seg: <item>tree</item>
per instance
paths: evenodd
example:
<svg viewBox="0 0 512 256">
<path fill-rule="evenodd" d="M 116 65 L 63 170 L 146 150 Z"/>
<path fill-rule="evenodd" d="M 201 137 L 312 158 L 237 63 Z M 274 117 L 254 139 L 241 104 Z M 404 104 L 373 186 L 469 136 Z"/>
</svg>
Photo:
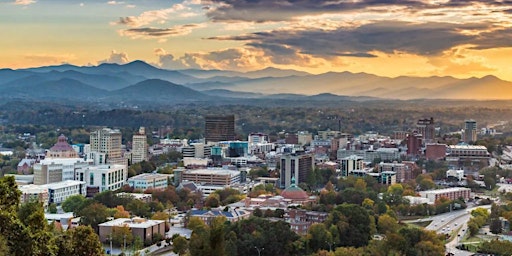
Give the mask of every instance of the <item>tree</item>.
<svg viewBox="0 0 512 256">
<path fill-rule="evenodd" d="M 263 217 L 263 213 L 260 208 L 256 208 L 255 210 L 254 208 L 253 215 L 256 217 Z"/>
<path fill-rule="evenodd" d="M 500 219 L 499 208 L 499 206 L 493 203 L 491 207 L 491 212 L 489 217 L 490 227 L 490 231 L 494 234 L 500 234 L 502 231 L 502 223 Z"/>
<path fill-rule="evenodd" d="M 71 242 L 73 250 L 73 255 L 80 256 L 103 256 L 103 248 L 98 236 L 91 227 L 87 226 L 79 226 L 67 232 L 71 232 Z"/>
<path fill-rule="evenodd" d="M 333 209 L 325 223 L 327 225 L 333 225 L 337 226 L 340 245 L 345 246 L 349 246 L 360 247 L 368 244 L 370 237 L 370 220 L 368 212 L 361 206 L 353 204 L 343 204 Z"/>
<path fill-rule="evenodd" d="M 226 230 L 225 229 L 225 222 L 227 221 L 226 217 L 222 216 L 219 216 L 214 219 L 211 225 L 210 232 L 210 246 L 212 251 L 212 255 L 224 255 L 225 253 L 226 246 L 225 239 Z"/>
<path fill-rule="evenodd" d="M 116 208 L 116 211 L 114 215 L 114 218 L 129 218 L 130 216 L 129 212 L 125 210 L 123 206 L 122 205 L 118 205 Z"/>
<path fill-rule="evenodd" d="M 66 212 L 75 212 L 81 209 L 85 205 L 87 200 L 84 196 L 80 195 L 75 195 L 68 197 L 62 204 L 62 209 Z"/>
<path fill-rule="evenodd" d="M 173 247 L 173 252 L 179 255 L 184 255 L 188 249 L 188 241 L 183 236 L 179 236 L 179 235 L 172 239 Z"/>
<path fill-rule="evenodd" d="M 392 217 L 387 214 L 382 214 L 384 215 L 379 216 L 377 226 L 380 233 L 385 234 L 390 233 L 394 233 L 398 230 L 399 226 L 396 219 Z"/>
<path fill-rule="evenodd" d="M 395 184 L 390 186 L 389 186 L 387 190 L 388 191 L 383 194 L 383 200 L 390 205 L 398 205 L 402 203 L 403 202 L 402 197 L 404 189 L 403 188 L 401 184 Z"/>
<path fill-rule="evenodd" d="M 107 207 L 102 204 L 98 203 L 93 203 L 89 205 L 80 210 L 77 214 L 77 215 L 81 217 L 80 221 L 82 225 L 87 225 L 91 226 L 94 230 L 98 230 L 98 224 L 105 222 L 109 216 L 108 209 Z"/>
<path fill-rule="evenodd" d="M 114 245 L 119 246 L 124 246 L 125 244 L 129 245 L 132 243 L 133 239 L 131 228 L 127 226 L 116 226 L 112 228 L 112 241 Z"/>
<path fill-rule="evenodd" d="M 54 214 L 57 213 L 57 205 L 55 203 L 51 203 L 48 207 L 49 214 L 50 213 Z"/>
<path fill-rule="evenodd" d="M 333 247 L 333 239 L 331 234 L 324 224 L 320 223 L 314 223 L 316 224 L 312 224 L 308 231 L 308 245 L 310 249 L 314 252 L 319 250 L 322 249 L 330 249 L 330 247 Z"/>
<path fill-rule="evenodd" d="M 128 204 L 127 209 L 133 214 L 131 215 L 138 216 L 148 218 L 151 214 L 149 205 L 145 203 L 140 200 L 133 200 Z"/>
</svg>

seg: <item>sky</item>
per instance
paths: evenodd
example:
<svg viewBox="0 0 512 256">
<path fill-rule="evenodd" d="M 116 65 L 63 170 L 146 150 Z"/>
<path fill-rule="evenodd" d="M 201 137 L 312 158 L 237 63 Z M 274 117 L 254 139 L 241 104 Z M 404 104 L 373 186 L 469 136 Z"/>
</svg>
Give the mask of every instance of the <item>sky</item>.
<svg viewBox="0 0 512 256">
<path fill-rule="evenodd" d="M 453 76 L 459 78 L 480 77 L 492 75 L 512 82 L 512 0 L 278 0 L 128 0 L 124 1 L 90 0 L 0 0 L 0 68 L 21 68 L 68 63 L 81 66 L 96 65 L 106 62 L 121 64 L 136 60 L 142 60 L 159 67 L 169 69 L 212 69 L 248 71 L 271 67 L 300 70 L 315 73 L 351 71 L 368 73 L 391 77 L 404 76 Z"/>
</svg>

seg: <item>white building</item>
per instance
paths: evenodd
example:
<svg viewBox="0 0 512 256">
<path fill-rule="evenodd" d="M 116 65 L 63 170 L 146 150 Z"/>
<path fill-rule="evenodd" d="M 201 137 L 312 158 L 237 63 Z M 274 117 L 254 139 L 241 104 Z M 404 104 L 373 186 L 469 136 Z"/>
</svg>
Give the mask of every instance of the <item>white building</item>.
<svg viewBox="0 0 512 256">
<path fill-rule="evenodd" d="M 63 202 L 69 197 L 75 195 L 81 195 L 86 196 L 86 189 L 85 182 L 81 181 L 68 180 L 60 182 L 42 185 L 42 186 L 47 188 L 48 192 L 49 199 L 49 203 L 61 204 Z"/>
<path fill-rule="evenodd" d="M 41 160 L 39 164 L 42 165 L 54 166 L 57 168 L 62 169 L 62 181 L 69 180 L 74 180 L 76 170 L 84 168 L 90 165 L 92 163 L 90 162 L 86 162 L 84 159 L 80 158 L 47 158 L 43 160 Z M 51 169 L 55 167 L 50 168 Z"/>
<path fill-rule="evenodd" d="M 464 170 L 457 170 L 451 169 L 446 172 L 446 176 L 447 178 L 450 177 L 454 177 L 458 179 L 460 182 L 463 179 L 464 175 Z"/>
<path fill-rule="evenodd" d="M 344 176 L 349 176 L 353 170 L 362 170 L 364 167 L 364 158 L 356 155 L 351 155 L 340 160 L 341 168 L 341 175 Z"/>
<path fill-rule="evenodd" d="M 160 174 L 156 173 L 142 173 L 144 174 L 137 175 L 132 177 L 128 179 L 128 183 L 132 188 L 137 189 L 146 190 L 151 188 L 154 189 L 163 189 L 167 188 L 168 184 L 169 175 Z"/>
<path fill-rule="evenodd" d="M 76 172 L 75 180 L 85 181 L 88 188 L 98 188 L 98 192 L 102 192 L 108 190 L 115 190 L 120 188 L 125 185 L 127 180 L 128 172 L 126 165 L 110 164 L 112 165 L 105 165 L 89 166 L 83 169 Z"/>
<path fill-rule="evenodd" d="M 29 200 L 35 199 L 43 203 L 44 207 L 51 203 L 60 204 L 65 201 L 69 197 L 75 195 L 86 195 L 86 189 L 85 182 L 68 180 L 66 181 L 40 185 L 23 185 L 18 187 L 22 194 L 21 203 L 26 202 Z"/>
<path fill-rule="evenodd" d="M 203 143 L 191 143 L 190 146 L 184 147 L 182 148 L 182 152 L 184 159 L 185 157 L 198 158 L 208 158 L 211 154 L 211 146 L 209 146 Z"/>
</svg>

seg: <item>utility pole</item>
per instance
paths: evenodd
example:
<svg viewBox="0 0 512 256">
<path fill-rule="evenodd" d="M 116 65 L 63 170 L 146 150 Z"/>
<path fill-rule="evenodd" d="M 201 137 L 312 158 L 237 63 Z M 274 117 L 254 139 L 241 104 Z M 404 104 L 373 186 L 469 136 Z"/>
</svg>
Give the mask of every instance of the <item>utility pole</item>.
<svg viewBox="0 0 512 256">
<path fill-rule="evenodd" d="M 123 249 L 123 254 L 126 249 L 126 234 L 123 235 L 124 244 Z"/>
</svg>

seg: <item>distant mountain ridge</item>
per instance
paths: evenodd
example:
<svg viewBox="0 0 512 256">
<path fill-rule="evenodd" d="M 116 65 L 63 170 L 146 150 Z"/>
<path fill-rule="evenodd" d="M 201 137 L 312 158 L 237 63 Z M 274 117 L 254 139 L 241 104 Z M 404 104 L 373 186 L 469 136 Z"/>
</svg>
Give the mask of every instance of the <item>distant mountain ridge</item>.
<svg viewBox="0 0 512 256">
<path fill-rule="evenodd" d="M 415 77 L 403 76 L 392 78 L 363 73 L 339 72 L 329 72 L 321 74 L 311 74 L 306 72 L 269 67 L 261 70 L 246 72 L 190 69 L 182 70 L 168 70 L 153 66 L 143 61 L 134 61 L 126 64 L 105 63 L 95 66 L 78 66 L 66 64 L 55 66 L 48 66 L 15 70 L 9 69 L 0 69 L 0 90 L 2 98 L 39 98 L 91 100 L 116 101 L 131 101 L 164 102 L 168 99 L 191 101 L 215 101 L 221 99 L 234 99 L 243 102 L 243 99 L 267 99 L 271 100 L 284 99 L 317 101 L 366 100 L 373 100 L 378 98 L 406 100 L 417 99 L 512 99 L 512 82 L 505 81 L 493 76 L 478 78 L 459 79 L 452 77 Z"/>
</svg>

